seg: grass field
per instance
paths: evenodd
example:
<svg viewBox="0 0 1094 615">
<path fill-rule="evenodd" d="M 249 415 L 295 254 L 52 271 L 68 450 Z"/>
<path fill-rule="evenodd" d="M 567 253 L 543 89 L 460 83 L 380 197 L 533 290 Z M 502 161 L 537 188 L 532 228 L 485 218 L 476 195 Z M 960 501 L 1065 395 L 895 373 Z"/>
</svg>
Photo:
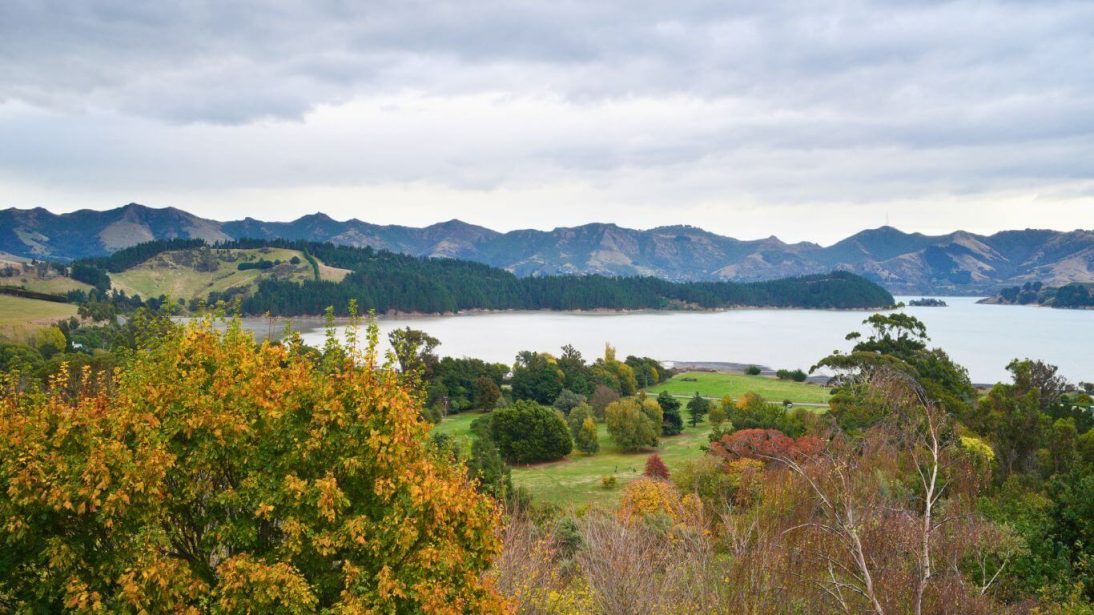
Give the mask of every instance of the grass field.
<svg viewBox="0 0 1094 615">
<path fill-rule="evenodd" d="M 625 453 L 616 448 L 607 433 L 605 425 L 598 425 L 601 451 L 591 456 L 575 451 L 564 460 L 548 463 L 514 467 L 512 471 L 514 483 L 528 489 L 536 502 L 578 507 L 592 503 L 611 504 L 617 501 L 624 485 L 642 475 L 647 457 L 655 452 L 661 456 L 671 472 L 687 460 L 706 454 L 699 447 L 708 442 L 709 424 L 705 422 L 694 428 L 688 426 L 681 435 L 661 439 L 660 447 L 655 451 Z M 467 450 L 471 422 L 483 414 L 477 413 L 465 413 L 447 418 L 434 428 L 438 431 L 463 439 L 462 447 Z M 615 475 L 618 486 L 609 490 L 601 487 L 601 478 L 606 475 Z"/>
<path fill-rule="evenodd" d="M 648 389 L 648 394 L 655 395 L 667 390 L 670 394 L 690 397 L 697 392 L 704 397 L 720 398 L 729 395 L 735 398 L 747 392 L 755 392 L 769 401 L 780 402 L 784 400 L 807 403 L 826 403 L 829 398 L 829 390 L 821 385 L 780 380 L 767 376 L 753 376 L 731 373 L 695 372 L 686 372 L 677 375 L 671 379 Z"/>
<path fill-rule="evenodd" d="M 175 299 L 205 298 L 212 291 L 223 292 L 237 288 L 253 288 L 260 278 L 275 277 L 282 279 L 304 280 L 313 279 L 314 273 L 301 252 L 287 249 L 270 248 L 263 250 L 230 250 L 235 257 L 246 255 L 254 259 L 281 260 L 282 264 L 271 269 L 239 271 L 237 267 L 240 260 L 218 259 L 217 268 L 212 271 L 198 271 L 184 262 L 185 252 L 167 252 L 160 254 L 137 266 L 120 273 L 110 274 L 113 286 L 130 294 L 138 294 L 145 298 L 156 297 L 163 294 Z M 301 260 L 297 265 L 288 263 L 295 256 Z"/>
<path fill-rule="evenodd" d="M 611 504 L 617 500 L 623 485 L 642 475 L 646 460 L 654 451 L 629 453 L 618 450 L 608 435 L 604 423 L 598 426 L 601 451 L 591 456 L 575 451 L 565 459 L 556 462 L 514 467 L 512 473 L 515 484 L 529 489 L 535 501 L 577 507 L 589 504 Z M 818 385 L 779 380 L 771 377 L 726 373 L 687 372 L 647 390 L 653 396 L 665 389 L 675 395 L 692 396 L 697 390 L 702 396 L 720 398 L 728 394 L 735 398 L 751 390 L 772 401 L 789 400 L 802 403 L 825 403 L 830 395 L 828 389 Z M 705 421 L 696 427 L 687 426 L 682 434 L 662 439 L 657 452 L 672 472 L 684 462 L 705 454 L 700 447 L 707 443 L 711 425 Z M 470 445 L 470 424 L 481 413 L 465 413 L 447 418 L 434 428 L 439 432 L 461 439 L 461 446 L 465 451 Z M 615 475 L 618 485 L 609 491 L 600 485 L 604 475 Z"/>
<path fill-rule="evenodd" d="M 19 341 L 23 340 L 30 334 L 37 329 L 57 321 L 69 318 L 76 315 L 77 309 L 76 305 L 30 299 L 6 295 L 0 295 L 0 336 Z"/>
<path fill-rule="evenodd" d="M 0 278 L 0 285 L 15 286 L 21 287 L 29 291 L 52 294 L 63 295 L 73 290 L 82 290 L 86 292 L 91 286 L 68 277 L 56 276 L 45 278 L 41 278 L 31 275 L 8 278 Z"/>
</svg>

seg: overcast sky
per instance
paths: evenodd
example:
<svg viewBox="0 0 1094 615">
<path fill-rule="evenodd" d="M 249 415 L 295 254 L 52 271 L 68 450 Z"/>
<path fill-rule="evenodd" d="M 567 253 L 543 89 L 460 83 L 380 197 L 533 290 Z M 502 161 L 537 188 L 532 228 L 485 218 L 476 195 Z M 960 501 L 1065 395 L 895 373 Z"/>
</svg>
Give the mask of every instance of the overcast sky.
<svg viewBox="0 0 1094 615">
<path fill-rule="evenodd" d="M 179 207 L 205 217 L 286 220 L 320 210 L 334 217 L 419 226 L 455 217 L 501 230 L 568 226 L 600 220 L 640 228 L 684 222 L 743 239 L 766 236 L 829 243 L 862 228 L 891 225 L 935 234 L 960 228 L 984 233 L 1006 228 L 1094 228 L 1094 2 L 775 1 L 715 2 L 482 1 L 442 2 L 176 2 L 4 0 L 0 5 L 0 206 L 107 209 L 129 202 Z"/>
</svg>

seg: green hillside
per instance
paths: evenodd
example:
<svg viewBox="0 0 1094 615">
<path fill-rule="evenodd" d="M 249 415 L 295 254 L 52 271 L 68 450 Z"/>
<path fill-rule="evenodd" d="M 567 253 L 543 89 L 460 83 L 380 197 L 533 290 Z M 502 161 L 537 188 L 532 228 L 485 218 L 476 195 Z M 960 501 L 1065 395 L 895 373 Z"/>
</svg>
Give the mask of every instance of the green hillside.
<svg viewBox="0 0 1094 615">
<path fill-rule="evenodd" d="M 379 250 L 303 242 L 244 240 L 210 246 L 199 240 L 178 239 L 139 244 L 104 257 L 75 262 L 72 276 L 99 286 L 108 280 L 115 289 L 144 299 L 168 296 L 174 300 L 243 298 L 243 313 L 288 316 L 320 314 L 332 305 L 337 315 L 344 315 L 353 300 L 361 311 L 443 313 L 472 309 L 626 310 L 645 309 L 718 309 L 744 306 L 828 309 L 882 308 L 894 304 L 893 296 L 875 283 L 845 271 L 760 282 L 675 282 L 651 277 L 559 276 L 520 278 L 507 271 L 472 262 L 443 258 L 420 258 Z"/>
<path fill-rule="evenodd" d="M 28 335 L 41 328 L 60 320 L 64 320 L 76 315 L 78 309 L 75 305 L 0 294 L 0 337 L 15 340 L 24 340 Z"/>
<path fill-rule="evenodd" d="M 49 294 L 62 295 L 74 290 L 87 291 L 91 289 L 90 285 L 78 281 L 66 276 L 58 275 L 51 275 L 44 277 L 32 274 L 27 274 L 14 277 L 0 278 L 0 285 L 20 287 L 30 291 Z"/>
<path fill-rule="evenodd" d="M 259 281 L 267 279 L 298 282 L 315 279 L 315 272 L 301 251 L 281 248 L 265 247 L 253 249 L 237 249 L 203 248 L 169 251 L 158 254 L 141 263 L 122 272 L 110 274 L 112 287 L 132 295 L 136 294 L 145 298 L 166 295 L 174 299 L 206 298 L 210 292 L 243 294 L 253 292 Z M 320 277 L 335 279 L 345 275 L 345 271 L 323 266 Z M 255 264 L 261 261 L 276 263 L 268 269 L 238 269 L 241 263 Z"/>
</svg>

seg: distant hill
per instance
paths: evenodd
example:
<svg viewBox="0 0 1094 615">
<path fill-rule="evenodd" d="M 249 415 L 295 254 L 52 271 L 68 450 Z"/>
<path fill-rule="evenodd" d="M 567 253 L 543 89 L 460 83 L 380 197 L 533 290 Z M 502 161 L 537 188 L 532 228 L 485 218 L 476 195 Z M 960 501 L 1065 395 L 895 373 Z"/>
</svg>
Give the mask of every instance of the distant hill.
<svg viewBox="0 0 1094 615">
<path fill-rule="evenodd" d="M 244 313 L 288 316 L 321 314 L 329 307 L 343 315 L 354 300 L 362 311 L 440 313 L 473 310 L 549 309 L 554 310 L 715 309 L 737 307 L 787 307 L 825 309 L 877 309 L 894 304 L 893 296 L 878 285 L 847 271 L 757 282 L 672 282 L 652 277 L 611 277 L 595 275 L 518 277 L 512 273 L 480 263 L 458 259 L 417 257 L 383 250 L 303 241 L 248 239 L 221 243 L 212 248 L 198 240 L 173 239 L 143 243 L 108 256 L 76 261 L 71 268 L 74 277 L 78 269 L 98 284 L 102 280 L 121 293 L 111 299 L 129 304 L 134 295 L 195 302 L 240 301 Z"/>
<path fill-rule="evenodd" d="M 174 208 L 157 209 L 134 204 L 102 212 L 85 210 L 57 215 L 43 209 L 0 211 L 0 250 L 16 256 L 67 260 L 108 254 L 118 249 L 152 239 L 197 238 L 212 242 L 242 238 L 318 241 L 357 247 L 367 246 L 417 256 L 436 256 L 470 260 L 502 268 L 522 277 L 567 274 L 650 276 L 676 281 L 755 281 L 844 270 L 858 273 L 897 293 L 934 294 L 981 294 L 1032 281 L 1056 287 L 1075 282 L 1094 282 L 1094 230 L 1056 231 L 1027 229 L 984 236 L 961 231 L 939 236 L 905 233 L 891 227 L 865 230 L 828 247 L 808 242 L 788 244 L 775 237 L 757 240 L 740 240 L 711 233 L 692 226 L 669 226 L 646 230 L 627 229 L 613 224 L 591 224 L 548 231 L 522 230 L 501 233 L 455 220 L 422 228 L 372 224 L 358 220 L 336 221 L 322 213 L 305 216 L 291 222 L 265 222 L 251 218 L 228 222 L 209 221 Z"/>
</svg>

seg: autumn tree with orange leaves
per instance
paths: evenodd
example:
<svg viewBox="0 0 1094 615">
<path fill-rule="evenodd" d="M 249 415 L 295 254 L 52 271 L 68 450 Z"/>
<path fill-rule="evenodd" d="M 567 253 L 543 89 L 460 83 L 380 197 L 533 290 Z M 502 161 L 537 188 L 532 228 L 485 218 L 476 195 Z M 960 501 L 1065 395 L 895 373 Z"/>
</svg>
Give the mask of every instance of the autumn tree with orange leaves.
<svg viewBox="0 0 1094 615">
<path fill-rule="evenodd" d="M 499 552 L 499 513 L 493 501 L 477 494 L 460 466 L 437 462 L 423 443 L 427 427 L 419 419 L 419 403 L 390 367 L 376 367 L 376 328 L 370 325 L 365 345 L 330 343 L 322 354 L 307 350 L 296 336 L 281 343 L 257 342 L 235 321 L 220 333 L 210 319 L 172 328 L 145 344 L 113 377 L 70 390 L 71 374 L 60 374 L 46 391 L 24 391 L 7 381 L 0 402 L 0 612 L 310 612 L 327 609 L 342 612 L 499 613 L 507 606 L 483 575 Z"/>
<path fill-rule="evenodd" d="M 720 439 L 711 443 L 710 452 L 730 462 L 740 459 L 756 459 L 765 461 L 782 458 L 792 458 L 796 459 L 808 457 L 821 451 L 825 445 L 820 439 L 811 435 L 804 436 L 794 439 L 775 429 L 744 429 L 724 436 Z"/>
</svg>

